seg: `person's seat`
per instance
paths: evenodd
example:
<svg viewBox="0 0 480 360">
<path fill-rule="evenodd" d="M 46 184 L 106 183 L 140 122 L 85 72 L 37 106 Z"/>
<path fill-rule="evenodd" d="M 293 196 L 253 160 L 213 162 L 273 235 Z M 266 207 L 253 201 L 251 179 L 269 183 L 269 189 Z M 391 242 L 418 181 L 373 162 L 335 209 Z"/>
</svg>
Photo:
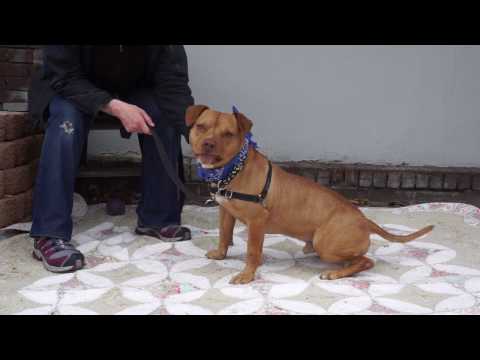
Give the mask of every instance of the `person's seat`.
<svg viewBox="0 0 480 360">
<path fill-rule="evenodd" d="M 101 111 L 93 121 L 93 124 L 90 131 L 103 130 L 120 130 L 122 137 L 127 138 L 130 136 L 124 129 L 119 119 L 104 113 Z M 81 167 L 88 167 L 88 136 L 85 142 L 84 147 L 82 152 L 81 163 Z"/>
</svg>

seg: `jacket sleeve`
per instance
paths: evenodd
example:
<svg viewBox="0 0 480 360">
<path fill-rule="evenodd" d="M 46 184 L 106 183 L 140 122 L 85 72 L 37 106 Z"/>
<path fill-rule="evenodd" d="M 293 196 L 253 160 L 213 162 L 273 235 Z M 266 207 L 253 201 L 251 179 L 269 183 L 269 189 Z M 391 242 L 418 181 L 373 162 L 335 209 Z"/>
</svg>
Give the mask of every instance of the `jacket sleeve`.
<svg viewBox="0 0 480 360">
<path fill-rule="evenodd" d="M 194 103 L 189 84 L 188 67 L 187 56 L 183 45 L 169 45 L 161 47 L 159 46 L 154 47 L 154 68 L 153 81 L 154 91 L 159 103 L 161 109 L 167 117 L 170 124 L 177 128 L 187 138 L 187 129 L 185 123 L 185 113 L 187 108 Z"/>
<path fill-rule="evenodd" d="M 88 114 L 95 116 L 103 106 L 113 99 L 113 96 L 106 91 L 95 86 L 87 77 L 81 63 L 81 46 L 46 46 L 44 49 L 44 76 L 49 82 L 51 88 L 58 94 L 77 105 L 79 109 Z"/>
</svg>

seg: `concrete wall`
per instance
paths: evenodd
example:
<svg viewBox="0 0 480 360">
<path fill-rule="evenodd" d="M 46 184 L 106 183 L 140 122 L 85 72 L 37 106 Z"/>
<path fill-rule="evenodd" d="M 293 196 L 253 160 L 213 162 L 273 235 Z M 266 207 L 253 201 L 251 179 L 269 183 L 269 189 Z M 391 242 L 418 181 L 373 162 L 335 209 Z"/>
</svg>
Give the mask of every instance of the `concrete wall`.
<svg viewBox="0 0 480 360">
<path fill-rule="evenodd" d="M 203 103 L 227 112 L 234 104 L 254 121 L 254 135 L 266 154 L 274 160 L 318 160 L 383 164 L 387 163 L 398 164 L 450 166 L 480 166 L 480 46 L 243 46 L 186 46 L 189 59 L 191 86 L 197 103 Z M 125 141 L 104 133 L 92 135 L 90 148 L 92 153 L 138 151 L 137 140 Z"/>
</svg>

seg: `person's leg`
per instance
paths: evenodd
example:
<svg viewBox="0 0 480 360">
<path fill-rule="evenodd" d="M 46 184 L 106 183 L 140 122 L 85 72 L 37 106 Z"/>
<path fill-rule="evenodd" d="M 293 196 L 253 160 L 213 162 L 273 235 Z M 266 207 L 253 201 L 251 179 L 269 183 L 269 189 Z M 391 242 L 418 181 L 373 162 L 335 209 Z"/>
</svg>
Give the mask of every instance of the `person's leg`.
<svg viewBox="0 0 480 360">
<path fill-rule="evenodd" d="M 73 202 L 74 184 L 77 173 L 83 146 L 88 135 L 90 118 L 80 111 L 69 101 L 57 96 L 51 102 L 49 108 L 49 117 L 44 139 L 37 177 L 35 183 L 31 236 L 37 239 L 34 255 L 44 261 L 44 265 L 51 271 L 62 271 L 71 270 L 80 265 L 79 259 L 83 267 L 83 256 L 70 245 L 66 245 L 62 242 L 69 242 L 71 238 L 73 225 L 71 217 Z"/>
<path fill-rule="evenodd" d="M 151 136 L 139 134 L 139 141 L 142 154 L 142 175 L 141 184 L 142 196 L 137 210 L 138 218 L 138 228 L 139 232 L 166 239 L 179 240 L 185 240 L 190 239 L 190 232 L 185 228 L 180 228 L 182 210 L 184 203 L 184 196 L 166 173 L 156 147 L 154 140 Z M 183 180 L 183 158 L 181 150 L 181 136 L 173 127 L 167 126 L 160 109 L 151 93 L 144 90 L 135 92 L 128 97 L 127 101 L 140 107 L 149 114 L 156 125 L 155 129 L 165 147 L 170 163 L 177 171 L 181 180 Z M 152 233 L 152 228 L 157 230 Z"/>
</svg>

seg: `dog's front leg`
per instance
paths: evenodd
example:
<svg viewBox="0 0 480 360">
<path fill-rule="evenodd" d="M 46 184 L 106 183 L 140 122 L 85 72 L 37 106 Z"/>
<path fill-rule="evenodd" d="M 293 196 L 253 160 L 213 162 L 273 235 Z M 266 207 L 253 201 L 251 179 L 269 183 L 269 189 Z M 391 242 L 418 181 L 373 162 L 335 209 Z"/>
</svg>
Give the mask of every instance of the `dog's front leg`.
<svg viewBox="0 0 480 360">
<path fill-rule="evenodd" d="M 233 245 L 233 231 L 235 224 L 235 218 L 231 215 L 220 205 L 219 213 L 220 227 L 220 237 L 219 242 L 218 249 L 209 251 L 206 256 L 210 259 L 218 260 L 222 260 L 226 257 L 229 246 Z"/>
<path fill-rule="evenodd" d="M 248 224 L 248 235 L 247 254 L 246 265 L 243 271 L 231 279 L 230 284 L 245 284 L 250 282 L 254 280 L 256 271 L 262 262 L 263 246 L 265 231 L 265 222 L 256 222 Z"/>
</svg>

